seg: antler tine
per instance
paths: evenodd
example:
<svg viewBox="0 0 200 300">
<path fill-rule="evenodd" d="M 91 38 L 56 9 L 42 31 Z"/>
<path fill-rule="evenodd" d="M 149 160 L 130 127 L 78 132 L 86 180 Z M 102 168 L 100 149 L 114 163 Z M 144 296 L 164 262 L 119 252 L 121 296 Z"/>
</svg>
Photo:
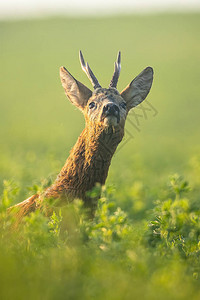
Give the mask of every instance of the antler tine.
<svg viewBox="0 0 200 300">
<path fill-rule="evenodd" d="M 112 87 L 116 88 L 117 86 L 118 81 L 121 69 L 121 53 L 119 50 L 116 62 L 114 64 L 114 73 L 109 86 L 109 87 L 113 88 Z"/>
<path fill-rule="evenodd" d="M 82 69 L 86 74 L 91 82 L 94 88 L 94 89 L 98 88 L 102 87 L 101 86 L 98 81 L 94 74 L 89 66 L 89 64 L 87 63 L 85 63 L 85 61 L 83 57 L 83 55 L 80 49 L 79 56 Z"/>
</svg>

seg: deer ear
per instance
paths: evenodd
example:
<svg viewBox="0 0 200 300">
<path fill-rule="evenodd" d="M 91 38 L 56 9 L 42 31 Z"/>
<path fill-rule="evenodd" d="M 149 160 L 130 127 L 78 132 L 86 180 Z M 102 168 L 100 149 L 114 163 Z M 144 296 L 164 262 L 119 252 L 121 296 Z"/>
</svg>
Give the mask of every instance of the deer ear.
<svg viewBox="0 0 200 300">
<path fill-rule="evenodd" d="M 60 74 L 62 85 L 65 91 L 65 93 L 71 102 L 80 109 L 83 110 L 92 94 L 92 93 L 93 92 L 80 82 L 75 79 L 65 68 L 66 67 L 61 67 L 60 70 Z"/>
<path fill-rule="evenodd" d="M 150 67 L 148 67 L 142 71 L 123 91 L 121 93 L 122 98 L 126 101 L 128 110 L 129 110 L 134 107 L 141 103 L 146 97 L 148 94 L 151 88 L 153 80 L 153 69 Z"/>
</svg>

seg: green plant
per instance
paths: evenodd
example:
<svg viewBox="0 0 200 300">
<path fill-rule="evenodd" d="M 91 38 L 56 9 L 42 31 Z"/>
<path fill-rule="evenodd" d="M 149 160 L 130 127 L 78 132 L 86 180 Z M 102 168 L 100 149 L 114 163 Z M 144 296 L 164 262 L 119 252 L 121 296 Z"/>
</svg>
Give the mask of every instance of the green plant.
<svg viewBox="0 0 200 300">
<path fill-rule="evenodd" d="M 190 189 L 187 182 L 176 174 L 176 175 L 170 177 L 171 188 L 175 194 L 174 198 L 170 198 L 162 201 L 158 200 L 153 210 L 153 217 L 155 219 L 151 221 L 149 225 L 149 243 L 162 255 L 170 255 L 178 253 L 184 259 L 188 260 L 188 266 L 193 272 L 194 276 L 199 276 L 200 268 L 199 262 L 200 252 L 200 210 L 193 211 L 191 207 L 191 203 L 190 199 L 183 197 L 184 193 L 188 193 Z"/>
</svg>

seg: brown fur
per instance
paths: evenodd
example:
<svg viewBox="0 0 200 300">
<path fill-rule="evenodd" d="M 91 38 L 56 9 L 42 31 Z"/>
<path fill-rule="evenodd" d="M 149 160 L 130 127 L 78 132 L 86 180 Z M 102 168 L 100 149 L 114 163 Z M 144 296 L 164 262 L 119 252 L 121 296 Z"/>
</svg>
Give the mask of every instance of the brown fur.
<svg viewBox="0 0 200 300">
<path fill-rule="evenodd" d="M 39 195 L 37 194 L 35 195 L 34 195 L 12 207 L 11 206 L 8 210 L 8 213 L 13 215 L 14 213 L 15 219 L 14 228 L 18 226 L 18 224 L 22 221 L 23 217 L 35 211 L 37 207 L 37 204 L 36 199 L 40 198 L 39 197 Z"/>
<path fill-rule="evenodd" d="M 69 157 L 53 185 L 45 191 L 44 196 L 47 198 L 59 198 L 61 199 L 71 201 L 75 198 L 80 198 L 87 203 L 90 199 L 87 197 L 86 192 L 91 190 L 95 185 L 97 183 L 104 184 L 107 177 L 108 171 L 111 161 L 113 155 L 119 142 L 120 142 L 123 136 L 123 130 L 118 129 L 115 133 L 112 132 L 112 128 L 110 128 L 108 133 L 93 127 L 92 130 L 86 127 L 81 134 L 77 142 L 71 152 Z"/>
<path fill-rule="evenodd" d="M 69 99 L 75 105 L 81 110 L 85 117 L 86 123 L 85 129 L 83 130 L 71 152 L 65 164 L 54 183 L 41 194 L 37 194 L 18 204 L 14 207 L 17 211 L 16 215 L 18 223 L 26 215 L 42 206 L 43 200 L 48 198 L 59 199 L 59 205 L 64 205 L 72 201 L 76 198 L 80 198 L 84 201 L 85 205 L 93 209 L 96 203 L 92 203 L 92 199 L 87 194 L 97 183 L 104 184 L 106 180 L 112 157 L 118 145 L 122 140 L 124 133 L 124 125 L 129 110 L 143 101 L 146 97 L 151 87 L 153 76 L 153 72 L 150 67 L 145 69 L 139 76 L 135 78 L 127 88 L 120 94 L 115 87 L 106 89 L 98 86 L 93 92 L 77 80 L 63 67 L 60 69 L 62 84 Z M 105 114 L 105 106 L 114 105 L 116 111 L 108 115 Z M 91 109 L 90 104 L 95 102 L 95 107 Z M 122 106 L 125 102 L 126 107 Z"/>
</svg>

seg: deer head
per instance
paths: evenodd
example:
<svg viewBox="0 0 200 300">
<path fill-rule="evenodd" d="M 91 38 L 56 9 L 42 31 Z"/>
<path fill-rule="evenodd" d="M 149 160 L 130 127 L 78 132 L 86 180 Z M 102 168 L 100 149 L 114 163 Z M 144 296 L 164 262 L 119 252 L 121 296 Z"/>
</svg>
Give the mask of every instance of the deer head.
<svg viewBox="0 0 200 300">
<path fill-rule="evenodd" d="M 119 51 L 115 64 L 114 73 L 108 88 L 102 88 L 94 74 L 89 66 L 85 61 L 80 50 L 80 60 L 82 69 L 87 75 L 93 86 L 94 90 L 93 92 L 88 88 L 76 79 L 63 67 L 60 68 L 60 73 L 62 85 L 69 100 L 83 112 L 87 125 L 100 128 L 106 131 L 110 127 L 114 129 L 121 128 L 123 131 L 126 118 L 130 109 L 134 108 L 144 100 L 150 91 L 153 79 L 153 70 L 150 66 L 145 69 L 134 79 L 131 82 L 121 93 L 118 92 L 117 87 L 117 83 L 119 78 L 121 67 L 121 54 Z"/>
</svg>

